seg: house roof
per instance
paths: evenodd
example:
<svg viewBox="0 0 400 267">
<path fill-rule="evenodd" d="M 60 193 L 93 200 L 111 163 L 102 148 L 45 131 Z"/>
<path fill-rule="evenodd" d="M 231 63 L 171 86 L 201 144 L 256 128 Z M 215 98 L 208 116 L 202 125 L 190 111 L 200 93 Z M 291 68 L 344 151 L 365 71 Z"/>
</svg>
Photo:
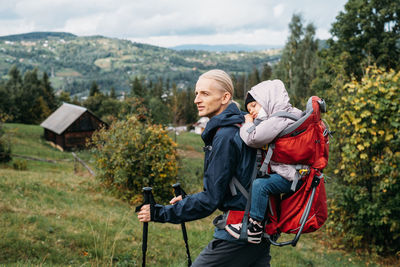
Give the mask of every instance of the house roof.
<svg viewBox="0 0 400 267">
<path fill-rule="evenodd" d="M 209 118 L 207 117 L 202 117 L 193 125 L 196 126 L 200 127 L 205 128 L 209 120 Z"/>
<path fill-rule="evenodd" d="M 63 105 L 61 106 L 49 116 L 46 120 L 42 122 L 40 126 L 41 126 L 58 134 L 61 134 L 75 121 L 85 112 L 88 110 L 83 107 L 67 103 L 63 103 Z"/>
</svg>

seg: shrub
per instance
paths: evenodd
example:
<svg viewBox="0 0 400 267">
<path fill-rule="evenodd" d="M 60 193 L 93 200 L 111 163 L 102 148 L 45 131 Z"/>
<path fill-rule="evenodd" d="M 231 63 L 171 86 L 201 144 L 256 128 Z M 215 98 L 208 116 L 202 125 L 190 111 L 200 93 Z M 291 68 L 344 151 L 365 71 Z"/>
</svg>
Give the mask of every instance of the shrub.
<svg viewBox="0 0 400 267">
<path fill-rule="evenodd" d="M 7 117 L 0 114 L 0 162 L 9 162 L 11 159 L 11 146 L 7 136 L 3 127 L 3 124 Z"/>
<path fill-rule="evenodd" d="M 160 126 L 156 125 L 148 125 L 139 121 L 136 117 L 132 116 L 126 120 L 114 122 L 108 130 L 103 129 L 95 133 L 92 138 L 92 144 L 94 147 L 97 171 L 97 176 L 105 186 L 113 191 L 119 196 L 133 203 L 136 203 L 142 200 L 142 188 L 146 186 L 151 186 L 157 201 L 167 200 L 172 197 L 171 185 L 176 179 L 178 168 L 177 162 L 176 145 L 168 136 L 166 131 Z"/>
<path fill-rule="evenodd" d="M 400 89 L 400 72 L 385 72 L 376 68 L 369 68 L 360 83 L 355 80 L 345 85 L 345 95 L 338 104 L 335 112 L 337 127 L 336 141 L 339 155 L 337 169 L 334 171 L 337 183 L 334 192 L 335 198 L 330 201 L 330 219 L 328 223 L 328 230 L 333 234 L 342 238 L 346 245 L 357 248 L 364 248 L 373 249 L 382 254 L 393 253 L 400 250 L 400 177 L 399 173 L 400 157 Z"/>
<path fill-rule="evenodd" d="M 14 160 L 12 164 L 13 168 L 13 169 L 18 170 L 27 170 L 27 161 L 25 160 L 20 160 L 16 159 L 18 160 Z"/>
</svg>

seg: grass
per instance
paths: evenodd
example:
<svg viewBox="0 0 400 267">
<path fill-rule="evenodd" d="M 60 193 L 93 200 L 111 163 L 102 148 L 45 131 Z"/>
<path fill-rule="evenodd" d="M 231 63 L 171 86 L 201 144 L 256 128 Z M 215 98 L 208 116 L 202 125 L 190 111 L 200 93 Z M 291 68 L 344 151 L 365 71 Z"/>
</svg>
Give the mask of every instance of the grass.
<svg viewBox="0 0 400 267">
<path fill-rule="evenodd" d="M 134 209 L 126 203 L 114 197 L 102 189 L 94 178 L 81 168 L 78 173 L 74 173 L 72 157 L 69 152 L 61 152 L 48 145 L 41 137 L 43 131 L 40 127 L 20 124 L 7 124 L 5 128 L 12 131 L 12 153 L 57 160 L 57 164 L 33 161 L 27 161 L 27 170 L 19 171 L 12 169 L 12 163 L 0 165 L 0 265 L 13 266 L 141 266 L 142 224 L 138 222 Z M 303 235 L 296 247 L 271 248 L 272 266 L 380 266 L 374 258 L 329 249 L 322 230 L 313 234 Z M 148 266 L 186 266 L 186 256 L 180 225 L 150 223 L 147 259 Z M 196 147 L 201 144 L 200 136 L 188 133 L 178 136 L 179 149 L 187 153 L 181 160 L 182 166 L 180 174 L 188 192 L 201 190 L 201 174 L 196 173 L 202 168 L 202 158 Z M 187 227 L 191 254 L 193 260 L 212 238 L 213 230 L 212 223 L 213 215 L 207 218 L 187 223 Z M 79 156 L 90 163 L 90 152 L 79 152 Z"/>
</svg>

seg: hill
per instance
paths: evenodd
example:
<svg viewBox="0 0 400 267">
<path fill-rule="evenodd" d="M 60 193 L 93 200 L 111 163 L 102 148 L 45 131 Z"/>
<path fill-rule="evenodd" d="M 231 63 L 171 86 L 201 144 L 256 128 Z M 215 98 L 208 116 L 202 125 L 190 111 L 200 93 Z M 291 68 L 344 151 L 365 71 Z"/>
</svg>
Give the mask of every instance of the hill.
<svg viewBox="0 0 400 267">
<path fill-rule="evenodd" d="M 6 129 L 12 132 L 12 153 L 55 160 L 56 164 L 47 162 L 27 161 L 27 170 L 22 171 L 14 170 L 10 164 L 0 166 L 0 265 L 17 266 L 141 266 L 142 224 L 138 222 L 132 207 L 103 190 L 95 179 L 87 174 L 85 170 L 81 168 L 74 172 L 74 164 L 70 153 L 58 151 L 46 143 L 41 137 L 43 130 L 40 126 L 17 124 L 6 124 Z M 379 266 L 369 254 L 361 257 L 329 249 L 322 230 L 316 233 L 303 235 L 296 247 L 271 248 L 272 264 L 278 266 Z M 180 225 L 150 223 L 147 259 L 148 266 L 186 266 L 186 256 Z M 195 259 L 202 249 L 212 238 L 213 231 L 212 222 L 213 215 L 204 219 L 187 223 L 189 242 L 192 259 Z M 200 136 L 190 133 L 183 133 L 177 137 L 178 148 L 185 156 L 184 167 L 188 170 L 192 168 L 194 159 L 201 167 L 202 154 L 198 152 L 201 148 Z M 196 188 L 185 188 L 189 194 L 201 189 L 201 179 L 191 181 Z M 77 154 L 90 164 L 91 154 L 84 151 Z"/>
<path fill-rule="evenodd" d="M 37 68 L 41 71 L 50 74 L 52 84 L 55 88 L 67 91 L 74 95 L 82 96 L 87 95 L 92 81 L 96 81 L 100 86 L 101 90 L 107 92 L 113 87 L 118 91 L 129 91 L 131 81 L 138 76 L 148 80 L 155 81 L 161 79 L 177 84 L 179 88 L 193 87 L 197 78 L 202 72 L 214 68 L 219 68 L 227 71 L 232 74 L 237 74 L 252 71 L 254 67 L 261 68 L 265 63 L 278 61 L 280 50 L 271 50 L 247 52 L 215 52 L 191 50 L 176 51 L 176 50 L 138 43 L 134 43 L 128 40 L 117 39 L 100 36 L 91 36 L 81 37 L 66 33 L 39 32 L 18 35 L 4 36 L 0 38 L 0 75 L 4 77 L 12 65 L 16 65 L 22 72 L 29 69 Z"/>
<path fill-rule="evenodd" d="M 281 49 L 282 47 L 283 46 L 261 45 L 246 45 L 238 44 L 218 45 L 214 45 L 194 44 L 191 44 L 187 45 L 182 45 L 170 47 L 169 48 L 180 51 L 181 50 L 199 50 L 215 52 L 233 52 L 237 51 L 239 52 L 241 51 L 246 52 L 259 51 L 273 49 Z"/>
<path fill-rule="evenodd" d="M 35 40 L 52 38 L 63 38 L 65 39 L 78 37 L 75 35 L 70 33 L 60 32 L 30 32 L 32 33 L 20 34 L 10 35 L 4 36 L 0 36 L 0 40 L 16 41 L 29 40 Z"/>
</svg>

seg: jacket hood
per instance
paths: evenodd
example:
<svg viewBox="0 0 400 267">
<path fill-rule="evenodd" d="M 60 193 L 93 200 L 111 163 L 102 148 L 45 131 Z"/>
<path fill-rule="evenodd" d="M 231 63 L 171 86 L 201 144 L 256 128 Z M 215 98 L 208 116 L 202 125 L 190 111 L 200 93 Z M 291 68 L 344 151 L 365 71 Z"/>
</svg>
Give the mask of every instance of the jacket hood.
<svg viewBox="0 0 400 267">
<path fill-rule="evenodd" d="M 291 112 L 293 106 L 289 103 L 290 99 L 288 94 L 282 81 L 278 80 L 269 80 L 260 83 L 253 87 L 251 89 L 249 92 L 252 96 L 263 108 L 267 114 L 268 117 L 274 113 L 278 111 L 282 111 Z"/>
<path fill-rule="evenodd" d="M 244 122 L 244 117 L 242 113 L 236 105 L 235 103 L 232 103 L 228 105 L 228 107 L 221 113 L 211 118 L 201 136 L 203 140 L 206 145 L 210 144 L 216 132 L 220 127 L 229 126 L 237 124 L 240 124 Z"/>
</svg>

